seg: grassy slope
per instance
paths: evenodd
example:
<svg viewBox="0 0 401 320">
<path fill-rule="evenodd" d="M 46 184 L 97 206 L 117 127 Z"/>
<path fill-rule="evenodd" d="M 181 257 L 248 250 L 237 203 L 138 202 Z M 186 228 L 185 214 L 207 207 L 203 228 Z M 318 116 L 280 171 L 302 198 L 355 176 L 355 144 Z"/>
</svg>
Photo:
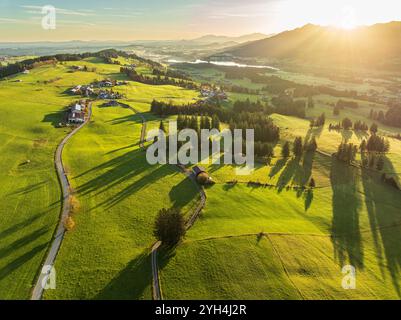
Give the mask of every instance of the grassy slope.
<svg viewBox="0 0 401 320">
<path fill-rule="evenodd" d="M 271 283 L 260 279 L 260 270 L 250 268 L 248 258 L 260 264 L 271 264 L 272 251 L 280 257 L 290 279 L 301 292 L 303 298 L 309 299 L 382 298 L 399 298 L 397 291 L 400 285 L 401 250 L 397 244 L 400 239 L 401 229 L 401 201 L 399 194 L 366 173 L 361 174 L 356 188 L 351 182 L 352 173 L 342 171 L 340 166 L 335 165 L 336 173 L 332 178 L 333 187 L 314 191 L 312 198 L 308 200 L 307 193 L 299 196 L 296 191 L 264 188 L 253 189 L 244 185 L 231 186 L 225 185 L 216 185 L 207 191 L 208 199 L 206 208 L 200 219 L 189 233 L 183 245 L 179 247 L 175 257 L 166 257 L 162 273 L 164 290 L 169 298 L 206 297 L 214 297 L 220 294 L 223 288 L 230 289 L 235 285 L 227 284 L 228 279 L 239 284 L 260 281 L 259 285 L 272 295 L 268 298 L 282 298 L 275 293 L 280 287 L 271 290 Z M 245 234 L 257 234 L 262 231 L 269 233 L 269 238 L 275 249 L 267 248 L 264 254 L 253 258 L 252 249 L 240 244 Z M 342 277 L 341 268 L 348 263 L 357 267 L 357 291 L 344 291 L 341 286 Z M 213 286 L 199 288 L 199 277 L 209 273 L 213 275 Z M 200 262 L 211 254 L 205 247 L 217 247 L 216 251 L 225 253 L 207 259 L 208 265 Z M 282 277 L 283 268 L 271 270 L 267 267 L 271 278 Z M 224 292 L 224 297 L 230 298 L 242 297 L 238 290 Z M 241 295 L 247 298 L 259 298 L 265 296 L 249 296 L 245 288 Z M 182 270 L 190 270 L 194 277 L 183 274 Z M 229 237 L 222 245 L 218 239 Z M 247 257 L 235 259 L 235 264 L 231 257 L 241 257 L 243 254 Z M 189 292 L 191 287 L 195 288 L 193 292 Z"/>
<path fill-rule="evenodd" d="M 275 158 L 269 166 L 258 165 L 252 176 L 236 176 L 233 166 L 205 165 L 217 184 L 207 190 L 208 198 L 206 208 L 184 242 L 175 252 L 162 255 L 162 286 L 165 297 L 172 299 L 202 298 L 255 299 L 265 298 L 276 299 L 288 298 L 325 299 L 400 299 L 401 250 L 399 245 L 401 230 L 401 199 L 399 192 L 381 183 L 379 173 L 348 167 L 324 155 L 316 154 L 312 165 L 309 156 L 298 161 Z M 307 139 L 315 135 L 320 150 L 330 154 L 336 151 L 338 145 L 343 139 L 358 144 L 366 137 L 351 131 L 329 132 L 327 128 L 309 130 L 309 121 L 280 115 L 273 115 L 274 122 L 282 128 L 282 141 L 292 141 L 297 135 Z M 315 117 L 326 111 L 328 122 L 338 122 L 346 116 L 354 120 L 371 121 L 366 118 L 372 106 L 368 103 L 361 103 L 361 108 L 354 110 L 343 110 L 339 117 L 332 116 L 332 107 L 324 104 L 336 102 L 337 98 L 320 96 L 315 99 L 316 107 L 308 110 L 308 117 Z M 389 173 L 401 172 L 400 142 L 390 138 L 392 151 L 387 157 L 385 171 Z M 347 264 L 351 264 L 357 268 L 357 290 L 344 290 L 341 286 L 343 275 L 340 269 Z M 287 190 L 284 186 L 304 184 L 313 175 L 319 188 L 312 193 Z M 250 188 L 242 182 L 255 181 L 277 185 L 273 188 Z M 262 242 L 257 235 L 260 231 L 268 232 L 269 246 L 263 246 L 263 254 L 259 252 Z M 395 133 L 395 128 L 379 126 L 384 133 Z M 283 285 L 272 285 L 271 279 L 282 279 Z M 236 186 L 224 183 L 235 179 L 241 183 Z M 280 296 L 280 289 L 284 289 L 289 296 Z M 278 144 L 275 149 L 277 155 L 281 152 Z"/>
<path fill-rule="evenodd" d="M 300 299 L 299 294 L 285 274 L 278 257 L 272 249 L 270 242 L 264 238 L 258 239 L 255 236 L 229 239 L 219 239 L 208 241 L 185 242 L 175 254 L 167 252 L 160 253 L 161 263 L 161 284 L 164 299 L 261 299 Z"/>
<path fill-rule="evenodd" d="M 182 207 L 186 214 L 197 204 L 198 193 L 190 181 L 171 166 L 149 166 L 146 161 L 145 154 L 138 146 L 141 128 L 141 119 L 130 110 L 121 108 L 95 108 L 93 121 L 76 136 L 67 146 L 64 157 L 81 208 L 75 216 L 76 228 L 66 236 L 56 263 L 58 274 L 58 290 L 47 292 L 46 299 L 150 299 L 151 271 L 149 257 L 149 248 L 154 240 L 152 233 L 154 219 L 159 209 L 172 206 Z M 151 99 L 168 95 L 170 99 L 186 102 L 194 94 L 175 87 L 163 86 L 157 87 L 132 83 L 126 89 L 130 98 L 126 101 L 139 110 L 148 110 Z"/>
<path fill-rule="evenodd" d="M 119 74 L 119 66 L 105 64 L 98 59 L 91 58 L 78 62 L 69 62 L 52 66 L 45 66 L 32 70 L 29 75 L 19 75 L 1 83 L 0 96 L 2 116 L 0 130 L 1 140 L 0 147 L 2 154 L 0 161 L 3 169 L 0 174 L 2 183 L 0 194 L 4 200 L 0 206 L 0 298 L 8 299 L 15 298 L 24 299 L 29 297 L 34 278 L 37 273 L 58 220 L 60 211 L 60 190 L 53 162 L 55 148 L 69 130 L 53 128 L 62 118 L 62 109 L 77 98 L 64 94 L 66 90 L 78 84 L 85 84 L 108 77 L 125 80 L 125 76 Z M 138 218 L 146 221 L 146 227 L 153 221 L 153 217 L 162 202 L 180 205 L 187 205 L 186 201 L 197 196 L 187 183 L 181 181 L 182 177 L 169 169 L 158 169 L 154 172 L 148 170 L 141 173 L 145 176 L 149 172 L 149 179 L 140 179 L 137 184 L 142 190 L 153 177 L 165 176 L 168 181 L 160 186 L 162 191 L 166 191 L 159 202 L 146 199 L 147 205 L 152 207 L 150 219 Z M 130 140 L 136 144 L 139 137 L 139 126 L 131 127 L 139 119 L 126 111 L 121 110 L 109 116 L 113 123 L 109 123 L 103 127 L 96 127 L 96 133 L 110 133 L 110 139 L 106 141 L 104 146 L 96 145 L 100 148 L 113 148 Z M 131 83 L 125 90 L 131 98 L 131 102 L 137 98 L 136 107 L 143 111 L 148 111 L 151 98 L 158 97 L 185 102 L 196 97 L 197 93 L 167 86 L 149 86 Z M 124 154 L 129 150 L 132 156 L 136 151 L 137 145 L 115 152 L 110 158 L 124 161 Z M 96 72 L 70 72 L 70 65 L 85 65 L 96 68 Z M 123 130 L 123 141 L 116 141 L 115 135 L 117 127 Z M 126 162 L 120 170 L 131 170 Z M 83 163 L 79 161 L 71 160 L 79 168 Z M 139 246 L 129 251 L 137 253 L 141 250 Z M 27 160 L 31 160 L 30 164 L 23 166 L 19 165 Z M 183 192 L 183 198 L 177 196 L 177 192 Z M 110 276 L 110 271 L 101 271 L 107 274 L 106 278 Z M 144 159 L 138 159 L 140 166 Z M 151 235 L 151 229 L 145 232 Z M 64 294 L 71 296 L 71 291 Z M 104 158 L 98 160 L 99 165 Z M 23 81 L 17 83 L 17 78 Z M 148 195 L 155 193 L 151 191 Z M 47 84 L 43 83 L 52 80 Z"/>
<path fill-rule="evenodd" d="M 53 163 L 54 151 L 67 130 L 54 128 L 53 124 L 57 123 L 60 117 L 60 110 L 72 99 L 63 95 L 58 88 L 35 83 L 29 83 L 29 78 L 46 79 L 49 73 L 57 73 L 50 67 L 43 67 L 33 71 L 29 77 L 23 75 L 17 76 L 17 79 L 24 79 L 23 83 L 0 82 L 0 103 L 1 117 L 0 134 L 1 166 L 0 179 L 1 183 L 0 192 L 1 201 L 0 206 L 0 299 L 22 299 L 29 298 L 32 283 L 41 263 L 59 217 L 60 209 L 60 189 Z M 27 160 L 32 160 L 28 165 L 20 165 Z"/>
</svg>

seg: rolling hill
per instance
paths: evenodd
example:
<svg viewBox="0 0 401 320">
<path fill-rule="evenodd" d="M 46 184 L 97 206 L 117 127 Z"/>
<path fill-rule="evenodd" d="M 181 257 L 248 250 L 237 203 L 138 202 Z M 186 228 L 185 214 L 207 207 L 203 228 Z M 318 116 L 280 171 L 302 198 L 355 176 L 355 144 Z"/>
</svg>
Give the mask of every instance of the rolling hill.
<svg viewBox="0 0 401 320">
<path fill-rule="evenodd" d="M 250 34 L 236 37 L 223 36 L 213 35 L 214 34 L 206 35 L 189 41 L 194 42 L 201 44 L 222 43 L 234 42 L 240 44 L 248 42 L 261 40 L 269 37 L 272 35 L 268 35 L 260 33 L 252 33 L 254 34 Z"/>
<path fill-rule="evenodd" d="M 401 22 L 389 22 L 391 23 L 378 24 L 370 26 L 359 27 L 352 30 L 344 30 L 332 27 L 326 27 L 309 24 L 297 29 L 281 33 L 273 37 L 248 43 L 229 49 L 224 53 L 243 58 L 262 58 L 271 61 L 284 61 L 304 63 L 318 65 L 350 66 L 368 66 L 376 68 L 401 68 L 401 60 L 399 59 L 401 52 L 401 44 L 399 40 L 401 37 Z"/>
</svg>

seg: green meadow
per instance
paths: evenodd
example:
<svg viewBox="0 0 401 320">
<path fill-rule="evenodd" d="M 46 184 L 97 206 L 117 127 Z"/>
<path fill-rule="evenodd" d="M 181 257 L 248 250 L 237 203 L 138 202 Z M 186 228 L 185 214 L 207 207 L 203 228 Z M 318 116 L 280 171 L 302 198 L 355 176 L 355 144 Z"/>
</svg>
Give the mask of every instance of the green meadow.
<svg viewBox="0 0 401 320">
<path fill-rule="evenodd" d="M 1 166 L 0 179 L 1 183 L 0 192 L 0 253 L 0 299 L 29 299 L 32 285 L 46 252 L 60 214 L 61 202 L 61 192 L 53 161 L 55 149 L 62 139 L 67 133 L 69 129 L 54 129 L 60 118 L 61 109 L 70 102 L 71 98 L 66 96 L 56 87 L 36 83 L 15 83 L 3 81 L 0 85 L 0 108 L 2 116 L 0 122 L 0 147 L 1 153 L 0 162 Z M 46 67 L 33 71 L 29 77 L 38 77 L 50 70 Z M 17 77 L 25 81 L 26 77 L 21 75 Z"/>
<path fill-rule="evenodd" d="M 151 272 L 149 256 L 150 247 L 154 241 L 152 233 L 154 220 L 160 208 L 175 206 L 183 208 L 184 213 L 188 212 L 196 205 L 198 198 L 197 190 L 190 180 L 172 166 L 151 166 L 147 164 L 145 152 L 139 148 L 140 133 L 142 124 L 139 116 L 134 114 L 130 110 L 121 108 L 102 108 L 95 105 L 92 122 L 71 140 L 65 152 L 64 158 L 76 197 L 79 203 L 79 210 L 72 216 L 77 226 L 67 234 L 56 262 L 56 269 L 58 274 L 56 290 L 48 291 L 45 297 L 49 299 L 151 299 Z"/>
<path fill-rule="evenodd" d="M 338 162 L 331 156 L 342 141 L 358 144 L 369 135 L 350 130 L 329 131 L 328 124 L 340 122 L 344 117 L 373 123 L 367 118 L 371 108 L 385 110 L 385 106 L 361 101 L 359 109 L 344 109 L 339 116 L 334 116 L 332 104 L 339 99 L 326 95 L 314 96 L 315 108 L 307 110 L 307 119 L 274 114 L 270 116 L 280 128 L 280 140 L 273 146 L 275 155 L 269 162 L 258 162 L 250 175 L 236 175 L 237 166 L 205 164 L 206 169 L 216 183 L 206 188 L 207 202 L 202 214 L 181 243 L 175 248 L 158 252 L 162 294 L 165 299 L 401 299 L 401 198 L 399 192 L 382 181 L 380 172 Z M 199 203 L 198 188 L 174 166 L 150 166 L 146 160 L 146 152 L 139 147 L 143 116 L 147 122 L 147 131 L 158 128 L 161 119 L 149 112 L 152 99 L 186 105 L 199 99 L 199 92 L 172 86 L 157 86 L 128 81 L 128 85 L 112 88 L 125 95 L 123 102 L 133 107 L 139 114 L 123 107 L 103 107 L 103 101 L 94 101 L 92 120 L 70 140 L 64 149 L 63 162 L 70 181 L 75 207 L 71 216 L 76 226 L 67 232 L 56 260 L 57 288 L 45 292 L 44 299 L 151 299 L 151 274 L 150 249 L 155 240 L 153 233 L 154 220 L 160 208 L 179 207 L 187 218 Z M 0 242 L 0 299 L 28 299 L 58 222 L 61 206 L 61 192 L 53 161 L 57 145 L 71 129 L 56 128 L 67 105 L 81 97 L 66 94 L 71 87 L 104 79 L 128 80 L 117 64 L 107 64 L 97 57 L 40 67 L 0 82 L 0 109 L 2 113 L 0 132 L 1 167 Z M 318 152 L 308 152 L 298 159 L 281 157 L 282 146 L 287 141 L 292 143 L 297 135 L 308 141 L 314 136 L 318 145 Z M 390 138 L 391 150 L 385 157 L 384 173 L 393 174 L 400 182 L 401 164 L 401 141 Z M 280 72 L 281 77 L 309 84 L 320 83 L 347 87 L 335 80 Z M 189 70 L 196 81 L 225 81 L 223 73 L 210 68 Z M 341 270 L 346 264 L 356 267 L 357 285 L 356 290 L 344 290 L 341 285 L 344 275 Z M 139 61 L 120 57 L 116 60 L 121 64 L 136 64 L 138 73 L 152 75 L 151 67 Z M 235 100 L 266 98 L 256 95 L 229 93 L 229 101 L 222 106 L 229 109 Z M 327 118 L 325 127 L 310 130 L 309 120 L 324 112 Z M 247 79 L 234 80 L 229 83 L 253 89 L 261 88 Z M 399 132 L 395 128 L 379 125 L 380 134 L 389 135 Z M 96 69 L 90 72 L 72 71 L 72 66 L 85 66 Z M 316 181 L 316 189 L 304 188 L 312 178 Z M 354 89 L 365 90 L 374 88 L 355 85 Z"/>
<path fill-rule="evenodd" d="M 245 184 L 217 184 L 207 190 L 207 205 L 201 216 L 184 241 L 175 251 L 161 254 L 162 263 L 161 272 L 163 293 L 167 299 L 201 299 L 205 297 L 214 297 L 256 299 L 400 299 L 401 250 L 399 246 L 401 227 L 401 200 L 399 192 L 386 185 L 382 184 L 378 175 L 350 168 L 333 159 L 330 186 L 308 191 L 302 191 L 277 187 L 252 187 Z M 343 276 L 342 267 L 349 264 L 356 268 L 357 290 L 345 290 L 341 287 Z M 281 285 L 272 285 L 278 279 Z M 196 288 L 195 292 L 188 288 Z"/>
</svg>

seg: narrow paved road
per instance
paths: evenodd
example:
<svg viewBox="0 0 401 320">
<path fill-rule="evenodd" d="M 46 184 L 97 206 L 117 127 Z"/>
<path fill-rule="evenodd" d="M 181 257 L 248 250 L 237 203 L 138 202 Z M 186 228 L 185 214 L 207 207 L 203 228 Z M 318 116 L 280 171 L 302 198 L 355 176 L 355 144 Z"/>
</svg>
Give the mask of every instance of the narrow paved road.
<svg viewBox="0 0 401 320">
<path fill-rule="evenodd" d="M 161 247 L 161 242 L 157 241 L 151 248 L 151 255 L 152 277 L 152 295 L 154 300 L 162 300 L 162 296 L 159 276 L 159 272 L 157 260 L 157 250 Z M 199 204 L 194 211 L 194 212 L 188 220 L 186 224 L 186 230 L 189 230 L 193 225 L 199 216 L 206 203 L 206 195 L 203 189 L 198 184 L 192 172 L 181 165 L 175 166 L 192 181 L 196 186 L 199 190 L 201 200 Z M 140 148 L 145 149 L 145 139 L 147 125 L 146 118 L 139 112 L 134 108 L 126 104 L 120 103 L 121 107 L 127 108 L 131 110 L 141 118 L 142 122 L 142 127 L 140 139 Z"/>
<path fill-rule="evenodd" d="M 67 218 L 70 212 L 70 184 L 68 180 L 62 160 L 62 155 L 64 147 L 71 137 L 75 135 L 78 131 L 90 121 L 92 113 L 92 102 L 89 105 L 88 115 L 84 123 L 75 129 L 64 138 L 57 148 L 54 161 L 60 182 L 63 196 L 62 211 L 57 229 L 52 243 L 45 260 L 43 266 L 54 266 L 54 263 L 66 231 L 64 224 L 65 219 Z M 44 284 L 46 284 L 49 278 L 50 274 L 43 274 L 41 271 L 32 293 L 31 300 L 40 300 L 42 297 L 44 289 Z"/>
</svg>

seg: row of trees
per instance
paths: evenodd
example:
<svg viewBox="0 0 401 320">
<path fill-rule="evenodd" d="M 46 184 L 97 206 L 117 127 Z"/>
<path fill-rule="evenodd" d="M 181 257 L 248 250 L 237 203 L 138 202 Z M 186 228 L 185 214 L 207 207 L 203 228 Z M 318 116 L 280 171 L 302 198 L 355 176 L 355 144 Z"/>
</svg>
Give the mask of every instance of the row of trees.
<svg viewBox="0 0 401 320">
<path fill-rule="evenodd" d="M 340 99 L 336 104 L 336 107 L 340 109 L 348 108 L 355 109 L 359 108 L 359 104 L 357 102 L 353 101 L 348 101 Z"/>
<path fill-rule="evenodd" d="M 310 125 L 311 128 L 316 127 L 323 127 L 325 123 L 326 119 L 325 113 L 322 113 L 318 118 L 314 119 L 311 120 Z"/>
<path fill-rule="evenodd" d="M 275 125 L 271 119 L 267 117 L 265 113 L 261 112 L 235 112 L 232 110 L 223 109 L 217 105 L 206 104 L 188 105 L 181 106 L 173 105 L 172 102 L 166 103 L 154 100 L 151 104 L 151 112 L 159 116 L 176 115 L 181 115 L 206 116 L 217 119 L 221 122 L 229 123 L 231 130 L 238 129 L 243 129 L 245 135 L 245 129 L 249 129 L 251 128 L 255 130 L 255 141 L 266 142 L 275 142 L 279 140 L 280 135 L 280 131 L 279 127 Z"/>
<path fill-rule="evenodd" d="M 190 77 L 183 73 L 179 71 L 170 69 L 171 68 L 153 68 L 152 73 L 153 75 L 158 76 L 162 76 L 170 78 L 180 79 L 188 81 L 191 81 L 192 79 Z"/>
<path fill-rule="evenodd" d="M 160 75 L 153 77 L 147 76 L 137 73 L 135 69 L 131 67 L 121 67 L 119 72 L 126 74 L 130 80 L 146 84 L 153 85 L 170 85 L 177 86 L 188 89 L 197 90 L 199 89 L 199 86 L 193 82 L 180 79 L 171 78 L 167 76 L 160 76 Z"/>
<path fill-rule="evenodd" d="M 275 107 L 275 112 L 279 114 L 291 116 L 295 116 L 301 118 L 305 118 L 306 116 L 306 102 L 303 100 L 295 100 L 290 96 L 286 94 L 281 94 L 280 96 L 271 98 L 272 103 L 276 108 Z"/>
<path fill-rule="evenodd" d="M 178 115 L 177 122 L 177 126 L 178 130 L 189 129 L 193 129 L 197 131 L 204 129 L 210 129 L 208 130 L 215 129 L 220 130 L 220 121 L 216 115 L 214 115 L 210 120 L 210 118 L 206 116 L 201 116 L 200 118 L 200 122 L 198 116 L 193 115 L 195 116 Z"/>
<path fill-rule="evenodd" d="M 24 71 L 32 69 L 45 63 L 52 63 L 70 61 L 79 61 L 87 58 L 94 57 L 100 58 L 108 61 L 112 58 L 117 58 L 120 56 L 135 59 L 142 62 L 146 63 L 154 67 L 162 67 L 160 64 L 151 60 L 142 58 L 134 54 L 129 54 L 125 52 L 112 49 L 107 49 L 94 53 L 92 52 L 76 54 L 65 53 L 53 55 L 43 56 L 31 59 L 29 59 L 2 67 L 0 67 L 0 78 L 7 77 Z"/>
<path fill-rule="evenodd" d="M 397 127 L 401 127 L 401 105 L 391 105 L 386 113 L 385 114 L 382 110 L 378 111 L 371 110 L 370 113 L 370 118 L 373 120 L 392 126 Z"/>
<path fill-rule="evenodd" d="M 238 113 L 245 112 L 249 112 L 253 113 L 258 112 L 263 112 L 267 114 L 271 114 L 273 112 L 273 108 L 271 107 L 266 103 L 262 103 L 261 101 L 251 102 L 249 98 L 243 101 L 239 100 L 238 100 L 234 102 L 233 107 L 233 111 Z"/>
<path fill-rule="evenodd" d="M 339 146 L 336 155 L 337 159 L 346 163 L 351 164 L 355 159 L 358 151 L 358 147 L 352 143 L 348 143 L 342 142 Z"/>
<path fill-rule="evenodd" d="M 229 121 L 229 126 L 232 131 L 236 129 L 242 129 L 245 137 L 245 129 L 254 129 L 254 135 L 255 141 L 263 142 L 267 142 L 269 143 L 278 141 L 280 137 L 280 131 L 279 127 L 275 125 L 271 119 L 267 117 L 262 113 L 244 113 L 236 114 L 234 113 L 232 118 Z"/>
<path fill-rule="evenodd" d="M 389 140 L 383 137 L 374 134 L 372 135 L 371 135 L 367 141 L 365 139 L 361 141 L 360 149 L 362 153 L 367 152 L 365 151 L 369 152 L 386 153 L 390 151 L 390 144 Z"/>
<path fill-rule="evenodd" d="M 304 152 L 314 152 L 317 150 L 318 146 L 315 138 L 314 137 L 309 141 L 305 141 L 304 145 L 302 137 L 296 137 L 294 140 L 292 149 L 294 156 L 298 158 L 302 156 Z M 290 144 L 291 143 L 287 142 L 283 145 L 281 153 L 282 157 L 287 158 L 289 157 L 291 153 Z"/>
<path fill-rule="evenodd" d="M 334 124 L 330 124 L 329 126 L 329 130 L 343 130 L 341 129 L 347 130 L 351 130 L 352 128 L 356 131 L 366 131 L 370 130 L 371 134 L 376 134 L 378 130 L 378 128 L 377 124 L 373 123 L 369 129 L 369 126 L 364 122 L 359 120 L 354 123 L 353 123 L 351 119 L 347 118 L 344 118 L 340 123 Z"/>
</svg>

